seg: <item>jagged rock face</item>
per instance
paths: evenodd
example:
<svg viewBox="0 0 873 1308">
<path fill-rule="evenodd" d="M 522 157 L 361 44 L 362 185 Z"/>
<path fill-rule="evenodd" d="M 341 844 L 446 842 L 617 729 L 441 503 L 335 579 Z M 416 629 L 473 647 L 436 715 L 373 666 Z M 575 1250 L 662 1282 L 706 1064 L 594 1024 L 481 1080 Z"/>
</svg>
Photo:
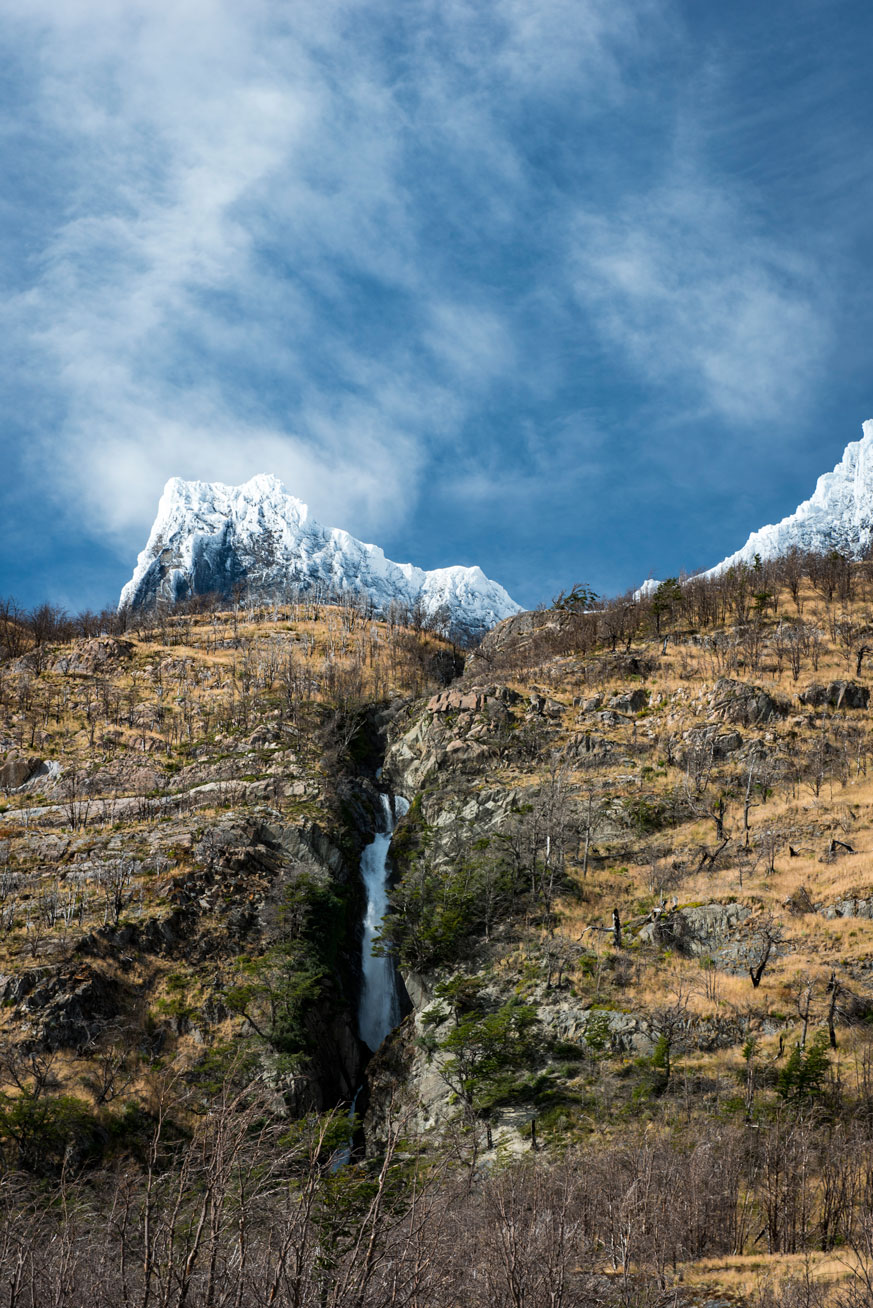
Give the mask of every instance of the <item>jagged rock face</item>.
<svg viewBox="0 0 873 1308">
<path fill-rule="evenodd" d="M 751 910 L 746 906 L 737 903 L 713 904 L 690 906 L 661 913 L 639 931 L 639 939 L 671 948 L 688 957 L 709 957 L 729 943 L 736 928 L 750 916 Z"/>
<path fill-rule="evenodd" d="M 873 420 L 864 421 L 862 439 L 848 444 L 841 460 L 832 471 L 821 476 L 811 497 L 799 505 L 796 511 L 775 524 L 767 525 L 752 533 L 744 546 L 703 575 L 714 576 L 739 563 L 751 564 L 757 553 L 764 560 L 784 555 L 794 548 L 821 553 L 836 549 L 853 557 L 860 557 L 868 549 L 873 538 Z"/>
<path fill-rule="evenodd" d="M 489 580 L 478 567 L 451 567 L 425 571 L 410 564 L 392 563 L 377 546 L 362 543 L 342 530 L 325 528 L 311 518 L 307 506 L 289 494 L 275 477 L 261 474 L 239 487 L 171 479 L 165 488 L 146 548 L 139 556 L 134 574 L 121 593 L 120 608 L 140 609 L 213 592 L 230 599 L 238 585 L 261 603 L 320 588 L 325 595 L 351 591 L 368 597 L 378 613 L 385 614 L 394 603 L 420 609 L 426 617 L 444 614 L 448 626 L 467 639 L 477 639 L 502 619 L 521 611 L 502 586 Z"/>
</svg>

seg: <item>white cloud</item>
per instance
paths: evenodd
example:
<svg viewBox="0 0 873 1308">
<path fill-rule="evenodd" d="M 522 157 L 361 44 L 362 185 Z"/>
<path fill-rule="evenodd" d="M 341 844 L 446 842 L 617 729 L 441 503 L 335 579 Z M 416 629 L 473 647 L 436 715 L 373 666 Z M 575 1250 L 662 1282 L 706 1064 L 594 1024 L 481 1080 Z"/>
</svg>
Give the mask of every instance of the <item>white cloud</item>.
<svg viewBox="0 0 873 1308">
<path fill-rule="evenodd" d="M 430 273 L 409 203 L 418 140 L 437 150 L 449 140 L 461 146 L 458 163 L 474 166 L 510 215 L 525 175 L 503 120 L 508 103 L 573 73 L 615 83 L 615 54 L 605 46 L 628 32 L 627 9 L 596 0 L 542 3 L 536 16 L 513 0 L 432 6 L 420 28 L 438 24 L 446 42 L 440 54 L 421 44 L 406 83 L 390 73 L 380 47 L 379 23 L 393 21 L 393 6 L 356 0 L 280 5 L 261 0 L 242 6 L 224 0 L 0 0 L 5 36 L 36 83 L 30 144 L 64 144 L 74 185 L 30 283 L 3 310 L 5 324 L 42 350 L 32 385 L 53 381 L 68 415 L 63 430 L 38 434 L 32 453 L 43 477 L 69 500 L 85 499 L 94 525 L 132 542 L 150 519 L 158 489 L 169 474 L 238 480 L 261 470 L 275 471 L 331 521 L 373 524 L 413 503 L 429 442 L 450 440 L 486 383 L 514 367 L 513 324 L 496 308 L 450 291 Z M 408 335 L 389 341 L 382 358 L 331 319 L 330 304 L 342 305 L 350 272 L 410 298 Z M 222 359 L 264 368 L 279 394 L 253 413 L 220 374 Z M 309 359 L 314 339 L 329 377 L 313 377 Z M 427 358 L 437 360 L 443 381 L 431 378 Z"/>
<path fill-rule="evenodd" d="M 259 471 L 274 471 L 326 521 L 368 535 L 414 508 L 436 451 L 450 447 L 474 499 L 496 484 L 524 486 L 595 467 L 598 433 L 586 422 L 560 440 L 549 430 L 532 460 L 521 428 L 489 448 L 460 448 L 462 434 L 501 387 L 557 388 L 591 343 L 576 325 L 530 377 L 524 342 L 551 329 L 550 314 L 564 311 L 568 283 L 603 337 L 658 383 L 675 376 L 728 419 L 762 416 L 804 392 L 824 334 L 808 292 L 808 271 L 758 236 L 744 201 L 695 176 L 640 193 L 626 176 L 622 202 L 579 206 L 577 193 L 542 203 L 542 174 L 521 136 L 543 106 L 563 105 L 574 125 L 597 123 L 635 93 L 627 67 L 654 42 L 667 40 L 671 0 L 429 0 L 409 9 L 386 0 L 18 0 L 0 0 L 0 35 L 29 80 L 19 147 L 41 177 L 40 213 L 56 213 L 54 228 L 29 255 L 19 292 L 0 308 L 6 336 L 25 342 L 31 393 L 51 392 L 66 415 L 60 427 L 33 432 L 32 457 L 42 481 L 128 548 L 140 544 L 168 475 L 240 481 Z M 593 131 L 577 145 L 594 175 L 613 149 Z M 550 255 L 509 292 L 517 259 L 540 246 Z M 569 252 L 560 245 L 568 210 L 574 214 Z M 63 168 L 50 195 L 53 161 L 62 146 Z M 492 248 L 503 262 L 481 269 Z"/>
<path fill-rule="evenodd" d="M 707 409 L 730 423 L 761 422 L 800 413 L 822 369 L 829 340 L 825 296 L 816 267 L 760 233 L 750 204 L 698 174 L 629 198 L 607 212 L 584 209 L 576 215 L 571 239 L 575 254 L 574 292 L 597 326 L 651 382 L 674 389 L 674 412 L 689 404 Z"/>
</svg>

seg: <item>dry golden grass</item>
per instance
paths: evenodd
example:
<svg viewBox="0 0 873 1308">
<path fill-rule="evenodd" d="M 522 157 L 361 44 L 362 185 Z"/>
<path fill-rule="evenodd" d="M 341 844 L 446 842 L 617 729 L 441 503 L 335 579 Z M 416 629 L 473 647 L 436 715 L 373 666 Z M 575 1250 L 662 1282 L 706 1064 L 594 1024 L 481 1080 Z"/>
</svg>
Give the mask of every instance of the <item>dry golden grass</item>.
<svg viewBox="0 0 873 1308">
<path fill-rule="evenodd" d="M 681 1265 L 681 1277 L 685 1287 L 716 1291 L 722 1295 L 729 1295 L 738 1302 L 748 1301 L 765 1286 L 784 1287 L 791 1283 L 804 1284 L 807 1279 L 812 1285 L 837 1292 L 841 1286 L 849 1285 L 856 1274 L 856 1264 L 852 1253 L 829 1254 L 813 1252 L 808 1254 L 744 1255 L 707 1259 Z"/>
</svg>

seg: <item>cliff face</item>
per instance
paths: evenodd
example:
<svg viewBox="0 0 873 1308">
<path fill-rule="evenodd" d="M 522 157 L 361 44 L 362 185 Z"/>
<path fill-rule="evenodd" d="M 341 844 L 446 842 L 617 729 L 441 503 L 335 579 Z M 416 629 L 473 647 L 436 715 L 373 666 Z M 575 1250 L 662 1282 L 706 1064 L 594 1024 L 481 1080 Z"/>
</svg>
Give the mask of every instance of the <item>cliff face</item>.
<svg viewBox="0 0 873 1308">
<path fill-rule="evenodd" d="M 794 1036 L 784 996 L 809 983 L 819 1026 L 829 1022 L 828 984 L 844 996 L 830 1017 L 851 1024 L 850 1009 L 873 1009 L 868 973 L 873 931 L 866 925 L 873 888 L 859 852 L 873 847 L 871 828 L 856 805 L 869 788 L 863 767 L 828 791 L 842 749 L 870 748 L 867 686 L 847 679 L 838 641 L 790 669 L 777 655 L 786 630 L 777 620 L 760 624 L 751 656 L 744 626 L 709 633 L 674 631 L 666 650 L 652 628 L 619 654 L 598 638 L 598 617 L 539 613 L 511 617 L 490 633 L 453 686 L 407 708 L 393 720 L 384 771 L 392 787 L 414 800 L 395 841 L 394 917 L 388 923 L 413 1010 L 369 1067 L 368 1140 L 377 1149 L 402 1114 L 427 1136 L 467 1129 L 485 1149 L 529 1150 L 531 1120 L 559 1146 L 565 1134 L 624 1121 L 647 1094 L 665 1092 L 676 1057 L 694 1064 L 701 1112 L 743 1047 L 778 1048 Z M 805 622 L 824 640 L 824 606 L 806 590 L 800 593 Z M 853 948 L 844 956 L 826 924 L 850 916 Z M 847 802 L 853 816 L 845 839 L 836 831 Z"/>
<path fill-rule="evenodd" d="M 478 567 L 449 567 L 430 571 L 388 560 L 379 547 L 363 543 L 342 530 L 325 528 L 311 518 L 307 506 L 287 492 L 273 476 L 258 476 L 239 487 L 171 479 L 165 489 L 146 548 L 140 555 L 133 576 L 121 592 L 120 607 L 138 610 L 210 593 L 229 599 L 239 592 L 258 604 L 286 599 L 295 594 L 320 594 L 323 599 L 353 593 L 381 617 L 396 609 L 415 612 L 466 642 L 477 639 L 498 621 L 520 610 L 503 588 L 487 578 Z"/>
<path fill-rule="evenodd" d="M 51 1061 L 57 1090 L 90 1103 L 100 1067 L 113 1083 L 95 1106 L 98 1117 L 157 1061 L 173 1063 L 206 1097 L 237 1065 L 265 1080 L 280 1111 L 291 1115 L 350 1102 L 362 1083 L 369 1052 L 357 1033 L 364 892 L 360 875 L 360 854 L 378 825 L 381 806 L 375 775 L 384 753 L 384 730 L 403 693 L 438 686 L 458 656 L 433 634 L 361 621 L 359 611 L 297 604 L 244 622 L 236 613 L 142 619 L 135 633 L 44 647 L 0 664 L 5 713 L 0 725 L 0 1001 L 3 1005 L 0 1075 L 24 1078 L 30 1056 Z M 390 675 L 395 701 L 375 709 Z M 369 658 L 359 658 L 365 632 Z"/>
</svg>

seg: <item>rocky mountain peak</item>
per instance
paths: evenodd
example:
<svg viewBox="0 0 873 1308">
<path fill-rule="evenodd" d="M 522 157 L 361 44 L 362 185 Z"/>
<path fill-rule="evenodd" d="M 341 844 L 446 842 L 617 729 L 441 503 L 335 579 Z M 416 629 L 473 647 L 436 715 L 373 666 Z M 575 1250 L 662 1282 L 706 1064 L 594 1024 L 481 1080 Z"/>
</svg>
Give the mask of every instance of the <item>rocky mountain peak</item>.
<svg viewBox="0 0 873 1308">
<path fill-rule="evenodd" d="M 778 523 L 766 525 L 751 534 L 744 546 L 704 574 L 714 576 L 739 563 L 751 563 L 757 553 L 763 559 L 783 556 L 792 549 L 822 553 L 835 548 L 853 557 L 859 557 L 868 549 L 873 538 L 873 420 L 867 420 L 862 425 L 862 438 L 847 445 L 842 458 L 832 471 L 820 476 L 812 495 Z"/>
<path fill-rule="evenodd" d="M 475 640 L 502 619 L 521 610 L 501 585 L 488 579 L 478 566 L 454 566 L 427 571 L 408 563 L 392 563 L 378 546 L 362 542 L 340 529 L 325 528 L 311 517 L 307 505 L 289 493 L 276 476 L 261 473 L 238 487 L 172 478 L 165 487 L 147 545 L 138 558 L 134 574 L 122 591 L 119 608 L 143 609 L 211 592 L 230 598 L 239 587 L 259 603 L 319 589 L 325 597 L 348 591 L 367 596 L 378 614 L 385 614 L 393 604 L 420 610 L 426 618 L 440 615 L 446 627 L 462 639 Z"/>
</svg>

